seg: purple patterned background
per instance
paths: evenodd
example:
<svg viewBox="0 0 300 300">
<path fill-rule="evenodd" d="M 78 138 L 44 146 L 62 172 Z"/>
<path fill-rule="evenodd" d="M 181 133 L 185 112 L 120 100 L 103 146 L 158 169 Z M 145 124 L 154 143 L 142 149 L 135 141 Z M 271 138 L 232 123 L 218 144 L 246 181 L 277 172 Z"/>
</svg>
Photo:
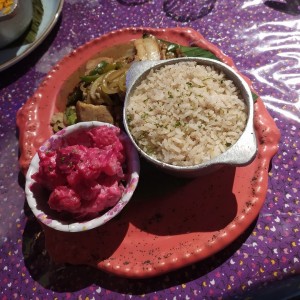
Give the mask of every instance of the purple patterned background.
<svg viewBox="0 0 300 300">
<path fill-rule="evenodd" d="M 299 197 L 300 183 L 300 38 L 299 1 L 270 1 L 250 0 L 216 1 L 214 7 L 208 15 L 194 21 L 179 22 L 170 18 L 163 10 L 163 1 L 151 0 L 139 5 L 124 5 L 126 1 L 76 0 L 66 0 L 58 23 L 43 43 L 30 55 L 15 65 L 0 73 L 0 221 L 0 271 L 0 299 L 114 299 L 118 298 L 173 299 L 264 299 L 272 293 L 272 299 L 282 299 L 284 295 L 300 294 L 300 239 L 300 201 Z M 226 54 L 232 58 L 240 71 L 251 79 L 254 87 L 261 97 L 281 132 L 280 148 L 273 160 L 269 175 L 269 187 L 265 203 L 256 221 L 239 239 L 221 252 L 206 260 L 180 270 L 155 278 L 144 280 L 125 279 L 83 266 L 58 265 L 52 262 L 44 247 L 44 237 L 41 228 L 27 207 L 24 194 L 24 177 L 19 173 L 18 160 L 18 144 L 15 115 L 18 109 L 34 92 L 49 70 L 65 55 L 80 45 L 107 32 L 120 28 L 133 26 L 158 27 L 191 27 L 200 32 L 206 39 L 215 44 Z"/>
</svg>

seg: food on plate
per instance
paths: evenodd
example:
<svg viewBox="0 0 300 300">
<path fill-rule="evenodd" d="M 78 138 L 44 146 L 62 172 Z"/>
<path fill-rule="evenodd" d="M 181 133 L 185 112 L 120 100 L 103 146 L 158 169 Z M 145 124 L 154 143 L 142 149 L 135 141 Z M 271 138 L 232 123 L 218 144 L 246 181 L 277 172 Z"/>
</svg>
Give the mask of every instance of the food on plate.
<svg viewBox="0 0 300 300">
<path fill-rule="evenodd" d="M 38 172 L 32 175 L 32 179 L 50 191 L 48 203 L 51 209 L 61 212 L 68 213 L 78 219 L 94 217 L 107 208 L 114 206 L 119 201 L 124 191 L 125 171 L 125 153 L 124 146 L 120 137 L 120 129 L 116 127 L 106 126 L 102 126 L 79 132 L 77 136 L 70 138 L 66 141 L 66 145 L 63 145 L 55 150 L 37 151 L 40 159 Z"/>
<path fill-rule="evenodd" d="M 79 82 L 69 95 L 66 104 L 66 109 L 53 115 L 51 123 L 54 133 L 65 127 L 79 122 L 92 120 L 106 122 L 120 126 L 122 121 L 122 111 L 126 88 L 126 73 L 133 61 L 154 60 L 161 60 L 185 56 L 198 56 L 218 59 L 210 51 L 195 47 L 189 47 L 183 46 L 159 39 L 152 35 L 144 34 L 142 37 L 131 42 L 127 45 L 120 45 L 107 50 L 98 54 L 97 57 L 91 59 L 86 63 L 85 68 Z"/>
<path fill-rule="evenodd" d="M 128 127 L 132 136 L 139 147 L 150 156 L 162 162 L 177 166 L 193 166 L 208 161 L 224 152 L 239 139 L 245 128 L 248 115 L 248 108 L 241 95 L 239 90 L 232 81 L 226 77 L 225 73 L 212 67 L 186 61 L 167 65 L 155 70 L 152 69 L 145 79 L 138 84 L 129 98 L 126 112 Z"/>
<path fill-rule="evenodd" d="M 160 46 L 157 40 L 153 38 L 149 37 L 146 37 L 142 39 L 138 39 L 134 41 L 134 45 L 136 49 L 137 53 L 136 55 L 139 61 L 140 60 L 160 60 L 161 58 L 161 51 Z"/>
</svg>

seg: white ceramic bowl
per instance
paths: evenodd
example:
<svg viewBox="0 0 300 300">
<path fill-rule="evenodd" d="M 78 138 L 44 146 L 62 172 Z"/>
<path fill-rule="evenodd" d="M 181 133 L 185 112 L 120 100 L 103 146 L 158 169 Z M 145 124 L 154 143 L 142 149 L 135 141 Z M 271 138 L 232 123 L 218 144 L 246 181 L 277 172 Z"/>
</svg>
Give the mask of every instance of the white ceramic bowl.
<svg viewBox="0 0 300 300">
<path fill-rule="evenodd" d="M 140 154 L 144 158 L 158 168 L 166 172 L 179 177 L 195 177 L 207 174 L 217 170 L 221 167 L 226 165 L 237 166 L 243 166 L 252 162 L 257 152 L 257 144 L 253 122 L 254 116 L 254 103 L 251 91 L 247 83 L 239 74 L 226 64 L 219 61 L 206 58 L 194 57 L 186 57 L 160 61 L 145 61 L 133 63 L 127 73 L 126 82 L 127 89 L 123 113 L 123 119 L 125 130 Z M 228 79 L 232 80 L 235 85 L 239 90 L 244 101 L 247 106 L 248 116 L 245 129 L 239 139 L 230 147 L 226 151 L 210 160 L 197 165 L 189 166 L 178 166 L 169 164 L 158 160 L 154 158 L 141 149 L 135 139 L 132 135 L 127 120 L 127 108 L 132 94 L 137 86 L 147 77 L 151 70 L 157 70 L 164 66 L 178 63 L 179 62 L 195 62 L 200 65 L 211 66 L 215 69 L 225 73 Z"/>
<path fill-rule="evenodd" d="M 36 183 L 36 181 L 31 178 L 33 174 L 37 172 L 39 167 L 39 160 L 38 153 L 34 156 L 29 167 L 26 177 L 25 191 L 28 203 L 33 213 L 40 222 L 56 230 L 68 232 L 77 232 L 89 230 L 101 226 L 119 214 L 121 211 L 130 200 L 139 181 L 139 169 L 140 167 L 138 154 L 135 148 L 126 134 L 121 133 L 125 145 L 126 159 L 128 171 L 127 184 L 124 192 L 121 198 L 114 207 L 111 208 L 106 212 L 98 217 L 87 221 L 79 222 L 75 220 L 66 220 L 61 217 L 61 214 L 51 209 L 47 203 L 49 194 L 43 187 Z M 44 152 L 50 149 L 55 149 L 59 148 L 64 139 L 64 137 L 76 134 L 77 130 L 88 129 L 100 126 L 112 126 L 114 125 L 95 121 L 89 122 L 82 122 L 65 128 L 49 138 L 39 149 Z"/>
<path fill-rule="evenodd" d="M 10 11 L 6 14 L 0 13 L 0 49 L 8 45 L 20 37 L 25 31 L 29 26 L 32 20 L 33 16 L 33 5 L 32 0 L 14 0 Z"/>
</svg>

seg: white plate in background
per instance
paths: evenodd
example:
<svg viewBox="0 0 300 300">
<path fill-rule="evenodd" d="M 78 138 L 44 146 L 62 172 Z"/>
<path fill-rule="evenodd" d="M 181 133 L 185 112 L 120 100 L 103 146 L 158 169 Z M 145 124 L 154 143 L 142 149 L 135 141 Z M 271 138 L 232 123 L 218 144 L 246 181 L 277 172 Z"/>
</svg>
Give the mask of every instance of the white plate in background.
<svg viewBox="0 0 300 300">
<path fill-rule="evenodd" d="M 13 47 L 6 47 L 0 50 L 0 71 L 2 71 L 9 67 L 13 65 L 22 59 L 35 49 L 36 47 L 40 45 L 53 28 L 55 24 L 56 24 L 62 10 L 64 0 L 42 0 L 43 7 L 44 9 L 44 13 L 42 19 L 35 41 L 31 43 L 25 45 Z"/>
</svg>

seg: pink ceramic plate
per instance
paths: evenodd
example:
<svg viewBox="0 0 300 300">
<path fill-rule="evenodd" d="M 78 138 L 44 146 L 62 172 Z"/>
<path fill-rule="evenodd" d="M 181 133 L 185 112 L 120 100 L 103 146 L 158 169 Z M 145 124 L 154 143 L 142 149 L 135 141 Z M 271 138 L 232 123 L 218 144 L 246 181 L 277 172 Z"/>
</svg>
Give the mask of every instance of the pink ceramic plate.
<svg viewBox="0 0 300 300">
<path fill-rule="evenodd" d="M 255 105 L 255 127 L 258 143 L 258 155 L 249 166 L 235 168 L 226 167 L 211 175 L 192 180 L 174 178 L 162 173 L 145 163 L 142 164 L 139 185 L 132 199 L 119 216 L 99 228 L 82 233 L 73 233 L 59 232 L 44 226 L 47 248 L 54 261 L 75 264 L 86 264 L 122 276 L 140 278 L 155 276 L 187 265 L 203 259 L 219 251 L 236 239 L 256 218 L 264 202 L 268 181 L 268 169 L 271 158 L 277 151 L 280 134 L 273 120 L 268 113 L 262 101 L 258 99 Z M 62 98 L 66 96 L 61 89 L 63 84 L 74 83 L 70 76 L 90 58 L 100 51 L 117 44 L 124 43 L 141 36 L 143 32 L 149 32 L 161 38 L 184 45 L 194 44 L 211 51 L 224 62 L 235 68 L 232 60 L 223 54 L 218 48 L 207 41 L 198 33 L 192 29 L 184 28 L 168 29 L 128 28 L 107 34 L 84 45 L 63 59 L 50 73 L 36 92 L 18 112 L 17 123 L 20 129 L 21 168 L 25 173 L 36 150 L 51 134 L 50 120 L 53 113 L 63 108 Z M 250 81 L 245 77 L 250 86 Z"/>
</svg>

